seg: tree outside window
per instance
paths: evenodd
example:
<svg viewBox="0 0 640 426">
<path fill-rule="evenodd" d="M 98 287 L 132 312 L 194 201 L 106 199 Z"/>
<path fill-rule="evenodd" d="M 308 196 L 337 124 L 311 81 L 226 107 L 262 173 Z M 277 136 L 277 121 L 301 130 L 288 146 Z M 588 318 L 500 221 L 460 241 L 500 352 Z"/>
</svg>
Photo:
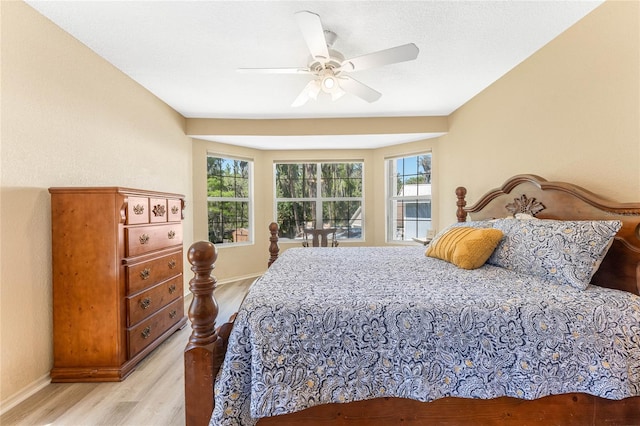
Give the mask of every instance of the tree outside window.
<svg viewBox="0 0 640 426">
<path fill-rule="evenodd" d="M 275 163 L 275 191 L 277 218 L 280 229 L 280 238 L 302 239 L 304 228 L 337 228 L 336 239 L 360 239 L 363 235 L 363 162 L 332 163 L 310 162 L 308 163 Z"/>
<path fill-rule="evenodd" d="M 251 226 L 251 183 L 252 161 L 220 157 L 209 154 L 207 158 L 207 184 L 208 218 L 209 241 L 218 244 L 249 242 L 253 240 Z"/>
<path fill-rule="evenodd" d="M 413 238 L 425 238 L 432 228 L 431 215 L 432 206 L 431 199 L 431 167 L 432 153 L 426 153 L 418 155 L 387 159 L 387 227 L 388 231 L 387 240 L 392 241 L 407 241 Z"/>
</svg>

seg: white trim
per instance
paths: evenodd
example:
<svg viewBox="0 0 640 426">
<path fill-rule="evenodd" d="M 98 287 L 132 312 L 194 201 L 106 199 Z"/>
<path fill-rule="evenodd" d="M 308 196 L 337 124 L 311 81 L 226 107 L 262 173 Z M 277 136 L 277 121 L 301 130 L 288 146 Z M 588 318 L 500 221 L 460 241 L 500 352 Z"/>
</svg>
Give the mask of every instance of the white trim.
<svg viewBox="0 0 640 426">
<path fill-rule="evenodd" d="M 209 156 L 213 156 L 217 158 L 221 158 L 238 160 L 243 161 L 254 162 L 255 160 L 254 158 L 250 157 L 246 157 L 234 154 L 227 154 L 222 152 L 218 150 L 213 150 L 207 149 L 206 153 L 208 157 Z"/>
<path fill-rule="evenodd" d="M 402 153 L 385 156 L 384 159 L 385 161 L 409 157 L 429 154 L 433 154 L 433 149 L 429 149 L 425 151 L 424 149 L 420 149 L 415 151 L 410 151 Z"/>
<path fill-rule="evenodd" d="M 264 273 L 258 273 L 256 274 L 250 274 L 216 281 L 216 288 L 223 286 L 250 279 L 256 279 L 262 276 Z M 187 309 L 190 303 L 193 298 L 193 295 L 187 285 L 187 290 L 184 296 Z"/>
<path fill-rule="evenodd" d="M 5 400 L 0 402 L 0 415 L 4 414 L 29 398 L 50 384 L 51 380 L 49 374 L 47 373 L 18 392 Z"/>
<path fill-rule="evenodd" d="M 234 283 L 239 281 L 243 281 L 249 279 L 256 279 L 264 274 L 262 273 L 259 273 L 255 274 L 250 274 L 241 276 L 237 276 L 235 277 L 217 281 L 216 283 L 216 287 L 223 285 L 226 285 Z"/>
</svg>

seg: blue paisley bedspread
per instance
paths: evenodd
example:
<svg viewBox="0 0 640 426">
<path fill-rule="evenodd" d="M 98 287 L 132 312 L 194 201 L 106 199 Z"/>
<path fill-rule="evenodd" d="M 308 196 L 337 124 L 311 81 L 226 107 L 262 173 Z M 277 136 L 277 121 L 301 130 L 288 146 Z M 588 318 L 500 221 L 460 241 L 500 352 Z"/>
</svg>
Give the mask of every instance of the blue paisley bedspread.
<svg viewBox="0 0 640 426">
<path fill-rule="evenodd" d="M 424 247 L 402 247 L 296 248 L 287 250 L 252 287 L 237 316 L 222 369 L 216 382 L 213 425 L 252 425 L 257 418 L 293 412 L 318 404 L 347 402 L 380 397 L 398 397 L 427 401 L 449 396 L 487 399 L 503 396 L 532 399 L 554 394 L 581 392 L 612 399 L 640 396 L 640 297 L 624 292 L 591 286 L 583 291 L 490 265 L 474 270 L 463 270 L 445 262 L 424 256 Z"/>
</svg>

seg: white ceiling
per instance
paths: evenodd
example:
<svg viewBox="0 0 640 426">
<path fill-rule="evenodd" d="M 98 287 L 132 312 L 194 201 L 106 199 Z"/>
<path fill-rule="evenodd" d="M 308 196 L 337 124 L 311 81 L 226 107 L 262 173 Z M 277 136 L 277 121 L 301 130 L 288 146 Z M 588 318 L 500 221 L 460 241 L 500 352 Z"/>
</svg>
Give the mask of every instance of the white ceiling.
<svg viewBox="0 0 640 426">
<path fill-rule="evenodd" d="M 434 116 L 448 115 L 598 6 L 602 1 L 561 0 L 507 1 L 453 1 L 26 1 L 33 7 L 184 116 L 206 118 L 300 118 Z M 237 68 L 266 67 L 306 67 L 309 54 L 293 14 L 301 9 L 319 13 L 324 27 L 338 34 L 334 47 L 348 58 L 412 42 L 420 49 L 417 60 L 351 73 L 353 77 L 383 94 L 378 101 L 371 104 L 348 94 L 335 102 L 323 96 L 296 109 L 290 106 L 309 80 L 309 75 L 257 75 L 236 73 Z M 374 147 L 438 136 L 434 134 L 381 135 L 368 141 L 362 135 L 342 136 L 269 138 L 239 135 L 208 135 L 208 139 L 260 148 L 279 149 L 328 147 L 329 141 L 341 148 Z"/>
</svg>

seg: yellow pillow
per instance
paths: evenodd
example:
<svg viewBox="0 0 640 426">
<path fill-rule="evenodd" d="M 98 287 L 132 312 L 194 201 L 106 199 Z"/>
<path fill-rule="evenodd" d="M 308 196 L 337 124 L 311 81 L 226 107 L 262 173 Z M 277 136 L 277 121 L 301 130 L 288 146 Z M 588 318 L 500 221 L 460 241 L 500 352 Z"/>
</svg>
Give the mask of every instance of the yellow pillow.
<svg viewBox="0 0 640 426">
<path fill-rule="evenodd" d="M 492 228 L 454 227 L 447 231 L 427 248 L 425 255 L 447 261 L 463 269 L 476 269 L 483 265 L 491 255 L 500 241 L 503 235 L 502 231 Z"/>
</svg>

